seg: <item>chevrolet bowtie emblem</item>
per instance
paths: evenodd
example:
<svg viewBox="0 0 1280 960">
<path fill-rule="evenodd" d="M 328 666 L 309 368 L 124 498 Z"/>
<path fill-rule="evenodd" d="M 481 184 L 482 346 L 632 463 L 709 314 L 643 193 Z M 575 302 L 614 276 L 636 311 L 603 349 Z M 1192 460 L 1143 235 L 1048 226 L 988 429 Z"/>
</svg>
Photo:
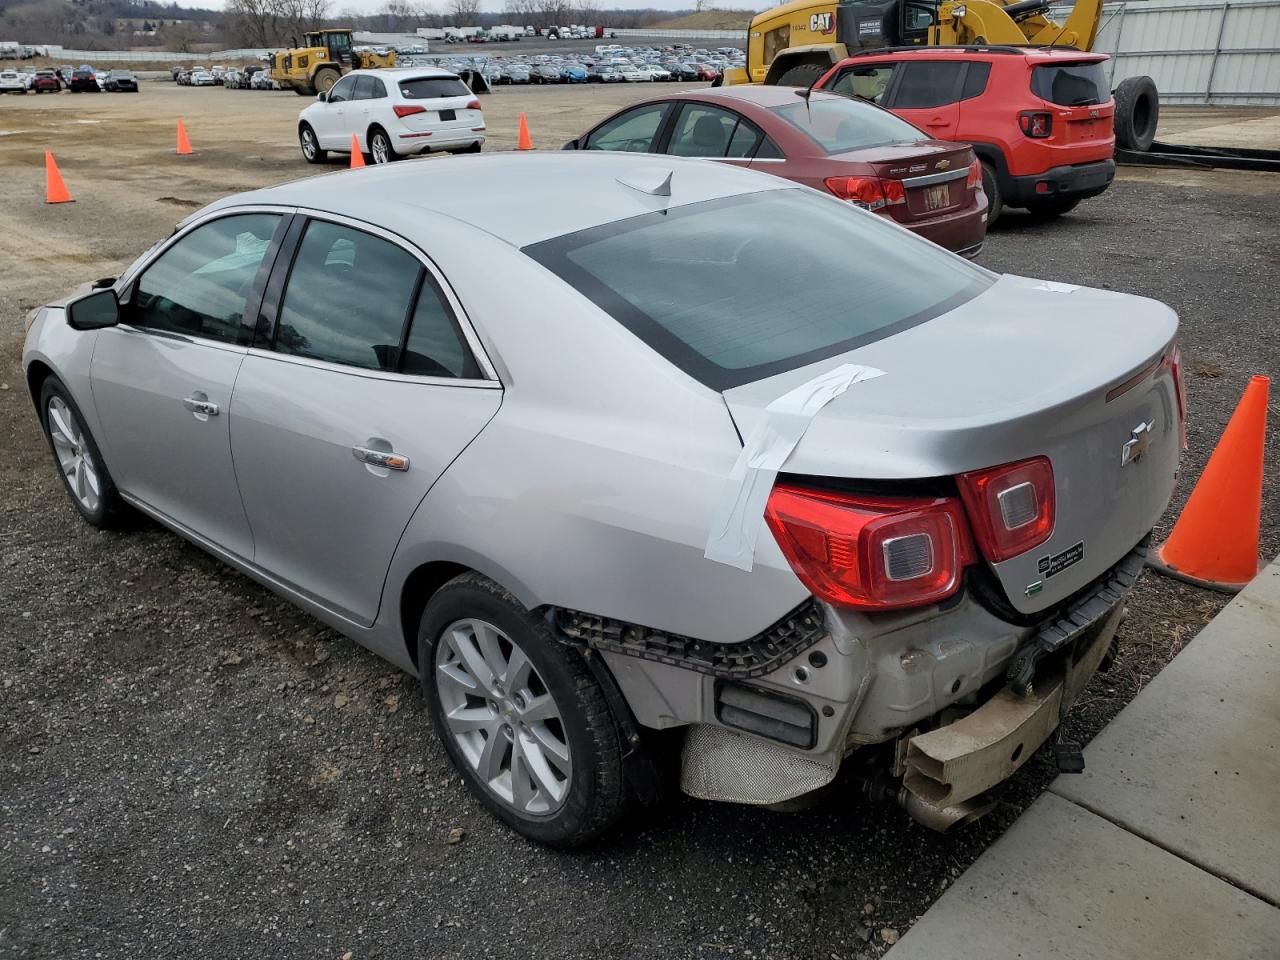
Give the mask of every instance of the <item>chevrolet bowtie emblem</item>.
<svg viewBox="0 0 1280 960">
<path fill-rule="evenodd" d="M 1130 439 L 1123 444 L 1121 458 L 1121 468 L 1140 459 L 1148 449 L 1151 443 L 1153 435 L 1154 421 L 1141 422 L 1132 429 Z"/>
<path fill-rule="evenodd" d="M 950 165 L 950 161 L 945 159 L 937 161 L 936 168 L 938 170 L 946 170 Z"/>
</svg>

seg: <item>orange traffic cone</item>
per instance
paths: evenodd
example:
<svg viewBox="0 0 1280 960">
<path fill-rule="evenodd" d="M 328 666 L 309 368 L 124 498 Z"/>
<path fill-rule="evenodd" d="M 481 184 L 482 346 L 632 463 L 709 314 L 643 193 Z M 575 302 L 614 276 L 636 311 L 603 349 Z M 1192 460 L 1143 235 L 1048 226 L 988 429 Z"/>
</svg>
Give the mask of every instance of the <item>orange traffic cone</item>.
<svg viewBox="0 0 1280 960">
<path fill-rule="evenodd" d="M 534 149 L 528 127 L 525 113 L 521 112 L 519 118 L 519 125 L 517 146 L 517 150 L 525 151 Z"/>
<path fill-rule="evenodd" d="M 45 151 L 46 190 L 46 203 L 51 204 L 73 202 L 73 198 L 69 194 L 53 156 L 50 151 Z"/>
<path fill-rule="evenodd" d="M 351 144 L 350 169 L 364 168 L 366 165 L 363 154 L 360 149 L 357 135 L 353 134 Z"/>
<path fill-rule="evenodd" d="M 1264 449 L 1269 380 L 1266 376 L 1253 376 L 1170 536 L 1149 561 L 1151 568 L 1180 580 L 1211 589 L 1232 593 L 1241 590 L 1259 571 L 1259 535 Z"/>
<path fill-rule="evenodd" d="M 176 148 L 177 155 L 189 155 L 193 153 L 183 122 L 180 118 L 177 123 Z"/>
</svg>

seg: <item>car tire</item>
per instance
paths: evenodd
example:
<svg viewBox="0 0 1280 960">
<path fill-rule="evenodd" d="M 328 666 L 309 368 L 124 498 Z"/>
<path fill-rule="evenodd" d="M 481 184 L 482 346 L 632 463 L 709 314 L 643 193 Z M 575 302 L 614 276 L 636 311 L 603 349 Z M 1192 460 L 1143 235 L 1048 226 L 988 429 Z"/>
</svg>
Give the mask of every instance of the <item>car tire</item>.
<svg viewBox="0 0 1280 960">
<path fill-rule="evenodd" d="M 367 135 L 367 143 L 369 150 L 369 154 L 374 164 L 388 164 L 403 158 L 394 151 L 389 136 L 382 128 L 374 126 Z"/>
<path fill-rule="evenodd" d="M 988 201 L 987 228 L 993 226 L 1000 216 L 1003 208 L 1003 203 L 996 171 L 992 164 L 985 160 L 981 162 L 982 172 L 982 185 Z"/>
<path fill-rule="evenodd" d="M 619 821 L 627 805 L 620 735 L 604 694 L 578 651 L 556 639 L 546 621 L 527 610 L 500 586 L 474 572 L 452 579 L 431 597 L 423 614 L 418 635 L 418 660 L 425 703 L 444 748 L 474 795 L 499 819 L 527 838 L 554 847 L 575 847 L 598 836 Z M 528 669 L 517 667 L 520 679 L 509 674 L 519 653 Z M 517 772 L 517 744 L 521 754 L 520 771 L 540 770 L 540 776 Z M 535 714 L 543 719 L 524 721 Z"/>
<path fill-rule="evenodd" d="M 829 70 L 819 64 L 801 64 L 790 68 L 779 76 L 776 85 L 804 88 L 809 88 Z"/>
<path fill-rule="evenodd" d="M 1122 81 L 1113 93 L 1115 104 L 1113 123 L 1117 146 L 1123 149 L 1141 152 L 1148 151 L 1154 141 L 1159 115 L 1158 92 L 1153 80 L 1148 76 L 1126 78 Z"/>
<path fill-rule="evenodd" d="M 319 147 L 318 139 L 313 129 L 309 124 L 304 122 L 299 126 L 299 142 L 304 158 L 310 164 L 320 164 L 326 161 L 328 153 Z"/>
<path fill-rule="evenodd" d="M 1045 221 L 1055 219 L 1073 210 L 1080 202 L 1079 198 L 1059 198 L 1037 202 L 1028 205 L 1028 210 L 1034 220 Z"/>
<path fill-rule="evenodd" d="M 120 496 L 82 414 L 66 387 L 56 376 L 50 375 L 42 383 L 39 398 L 40 422 L 65 489 L 77 510 L 88 523 L 99 529 L 125 529 L 134 518 L 134 511 Z"/>
</svg>

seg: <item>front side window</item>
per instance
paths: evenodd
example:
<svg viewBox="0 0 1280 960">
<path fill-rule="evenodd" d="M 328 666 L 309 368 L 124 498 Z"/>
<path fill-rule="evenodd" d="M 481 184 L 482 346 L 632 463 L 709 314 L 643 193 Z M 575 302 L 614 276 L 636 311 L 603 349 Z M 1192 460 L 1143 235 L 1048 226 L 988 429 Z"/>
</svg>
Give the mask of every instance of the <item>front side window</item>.
<svg viewBox="0 0 1280 960">
<path fill-rule="evenodd" d="M 811 139 L 826 155 L 834 155 L 886 144 L 918 141 L 925 136 L 920 130 L 889 112 L 867 103 L 841 97 L 812 95 L 807 102 L 797 98 L 796 103 L 770 108 L 772 112 Z"/>
<path fill-rule="evenodd" d="M 896 64 L 883 64 L 849 69 L 841 73 L 828 89 L 832 92 L 848 97 L 855 97 L 881 104 L 890 85 Z"/>
<path fill-rule="evenodd" d="M 392 371 L 398 370 L 401 338 L 422 268 L 416 259 L 401 247 L 381 238 L 345 226 L 316 220 L 309 224 L 297 251 L 281 304 L 275 344 L 277 352 L 368 369 Z"/>
<path fill-rule="evenodd" d="M 331 88 L 328 97 L 328 102 L 335 103 L 353 100 L 356 82 L 360 78 L 349 75 L 341 80 Z"/>
<path fill-rule="evenodd" d="M 200 337 L 227 343 L 244 343 L 249 331 L 243 321 L 248 298 L 281 218 L 275 214 L 245 214 L 224 217 L 196 228 L 170 247 L 140 275 L 129 312 L 129 321 L 135 326 Z"/>
<path fill-rule="evenodd" d="M 934 318 L 975 297 L 993 282 L 989 275 L 960 258 L 891 224 L 808 190 L 784 188 L 698 203 L 611 223 L 525 247 L 523 251 L 589 299 L 668 360 L 713 389 L 722 390 L 843 353 Z"/>
<path fill-rule="evenodd" d="M 604 123 L 587 137 L 585 149 L 633 152 L 649 152 L 667 109 L 667 104 L 659 103 L 635 109 Z"/>
<path fill-rule="evenodd" d="M 896 109 L 922 109 L 942 106 L 956 102 L 960 95 L 959 83 L 966 64 L 960 61 L 913 61 L 903 65 L 903 75 L 894 94 L 892 106 Z"/>
</svg>

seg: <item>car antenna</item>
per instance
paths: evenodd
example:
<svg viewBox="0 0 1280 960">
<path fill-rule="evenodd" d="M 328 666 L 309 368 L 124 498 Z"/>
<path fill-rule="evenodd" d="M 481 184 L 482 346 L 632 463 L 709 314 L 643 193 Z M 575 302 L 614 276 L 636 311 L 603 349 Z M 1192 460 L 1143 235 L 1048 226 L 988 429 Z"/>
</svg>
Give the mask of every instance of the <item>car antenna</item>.
<svg viewBox="0 0 1280 960">
<path fill-rule="evenodd" d="M 805 88 L 796 90 L 796 95 L 802 98 L 806 105 L 806 118 L 808 123 L 812 123 L 810 100 L 814 85 L 816 85 L 816 79 L 813 84 Z"/>
<path fill-rule="evenodd" d="M 670 197 L 672 193 L 671 186 L 674 171 L 668 170 L 663 178 L 659 181 L 647 181 L 641 176 L 633 175 L 615 178 L 619 184 L 649 195 L 661 197 Z"/>
</svg>

